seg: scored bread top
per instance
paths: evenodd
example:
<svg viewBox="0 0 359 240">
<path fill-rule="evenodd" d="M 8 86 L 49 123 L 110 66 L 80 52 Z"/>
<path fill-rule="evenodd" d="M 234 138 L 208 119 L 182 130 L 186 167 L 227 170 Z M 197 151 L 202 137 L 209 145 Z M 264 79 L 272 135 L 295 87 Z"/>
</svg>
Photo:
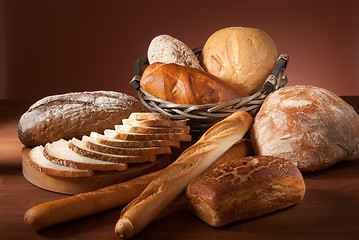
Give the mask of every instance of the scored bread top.
<svg viewBox="0 0 359 240">
<path fill-rule="evenodd" d="M 40 145 L 34 148 L 30 151 L 29 156 L 27 159 L 29 164 L 36 169 L 46 174 L 55 176 L 72 177 L 85 177 L 94 175 L 94 172 L 90 170 L 82 170 L 67 166 L 62 166 L 51 162 L 45 157 L 43 153 L 44 147 Z"/>
<path fill-rule="evenodd" d="M 127 164 L 123 163 L 115 163 L 106 161 L 102 161 L 97 159 L 86 157 L 75 152 L 71 150 L 68 146 L 69 142 L 63 139 L 62 139 L 55 142 L 46 144 L 44 150 L 44 156 L 50 161 L 59 165 L 67 166 L 80 169 L 101 170 L 113 170 L 122 171 L 127 169 Z"/>
<path fill-rule="evenodd" d="M 298 168 L 293 164 L 283 159 L 270 156 L 250 156 L 252 157 L 238 158 L 227 161 L 207 171 L 188 185 L 186 194 L 190 202 L 190 209 L 203 220 L 212 226 L 219 227 L 232 222 L 255 217 L 296 204 L 304 198 L 305 190 L 305 184 L 302 176 Z"/>
<path fill-rule="evenodd" d="M 294 195 L 300 193 L 303 199 L 305 191 L 305 186 L 303 178 L 298 168 L 293 164 L 286 160 L 280 158 L 269 156 L 250 156 L 248 157 L 240 158 L 229 160 L 206 172 L 190 184 L 187 189 L 187 195 L 192 197 L 196 196 L 208 204 L 214 209 L 220 207 L 225 208 L 226 203 L 229 199 L 244 198 L 249 191 L 256 191 L 256 189 L 265 188 L 271 186 L 278 189 L 283 188 L 291 188 Z M 288 197 L 291 193 L 288 190 Z"/>
</svg>

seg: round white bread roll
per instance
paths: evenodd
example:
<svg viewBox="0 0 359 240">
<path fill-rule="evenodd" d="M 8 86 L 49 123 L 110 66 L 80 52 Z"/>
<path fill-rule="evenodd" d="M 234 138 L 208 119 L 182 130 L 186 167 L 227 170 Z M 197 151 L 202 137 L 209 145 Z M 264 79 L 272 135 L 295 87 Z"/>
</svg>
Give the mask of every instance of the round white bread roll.
<svg viewBox="0 0 359 240">
<path fill-rule="evenodd" d="M 350 160 L 359 159 L 359 117 L 354 108 L 333 93 L 321 88 L 309 86 L 292 86 L 279 89 L 268 96 L 255 118 L 253 126 L 251 130 L 251 141 L 253 145 L 254 151 L 257 155 L 269 155 L 286 159 L 296 164 L 301 171 L 313 171 L 323 169 L 343 160 Z"/>
<path fill-rule="evenodd" d="M 159 35 L 152 40 L 149 46 L 147 54 L 149 63 L 151 64 L 157 62 L 166 63 L 164 64 L 174 63 L 180 65 L 198 69 L 203 70 L 197 57 L 191 49 L 184 43 L 176 38 L 168 35 Z"/>
<path fill-rule="evenodd" d="M 270 75 L 278 57 L 276 45 L 272 39 L 263 31 L 259 29 L 242 27 L 228 27 L 220 30 L 211 35 L 206 42 L 202 51 L 201 60 L 205 70 L 241 90 L 248 96 L 253 94 L 261 90 L 266 79 Z"/>
</svg>

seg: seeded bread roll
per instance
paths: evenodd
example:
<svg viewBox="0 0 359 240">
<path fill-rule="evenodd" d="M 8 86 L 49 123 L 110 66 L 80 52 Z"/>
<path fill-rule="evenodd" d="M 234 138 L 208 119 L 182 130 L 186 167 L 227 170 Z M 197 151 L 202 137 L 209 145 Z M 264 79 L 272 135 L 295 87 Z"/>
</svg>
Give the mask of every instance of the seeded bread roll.
<svg viewBox="0 0 359 240">
<path fill-rule="evenodd" d="M 181 41 L 171 36 L 167 35 L 159 35 L 152 40 L 149 46 L 148 51 L 148 59 L 150 64 L 157 62 L 166 63 L 164 64 L 170 63 L 174 63 L 180 65 L 198 69 L 203 70 L 198 59 L 191 49 L 185 44 Z"/>
<path fill-rule="evenodd" d="M 252 157 L 237 158 L 224 162 L 214 168 L 210 169 L 190 183 L 186 190 L 186 195 L 189 200 L 189 206 L 192 212 L 205 222 L 214 227 L 220 227 L 233 222 L 263 215 L 270 212 L 288 207 L 297 203 L 304 198 L 305 190 L 305 186 L 303 178 L 299 170 L 290 162 L 282 159 L 269 156 L 250 156 Z"/>
<path fill-rule="evenodd" d="M 201 58 L 202 64 L 205 70 L 242 91 L 246 95 L 251 95 L 261 90 L 266 79 L 270 74 L 276 62 L 278 55 L 276 46 L 273 40 L 263 31 L 259 29 L 242 27 L 228 27 L 220 30 L 211 35 L 206 42 L 203 48 Z"/>
<path fill-rule="evenodd" d="M 92 92 L 80 92 L 57 95 L 46 97 L 38 101 L 29 108 L 22 116 L 18 125 L 18 135 L 21 142 L 26 146 L 30 147 L 38 145 L 45 145 L 46 143 L 56 141 L 60 139 L 70 139 L 73 137 L 81 137 L 89 134 L 93 131 L 98 132 L 103 132 L 106 128 L 111 128 L 129 116 L 133 112 L 141 112 L 143 107 L 140 101 L 131 96 L 122 93 L 110 91 L 96 91 Z"/>
<path fill-rule="evenodd" d="M 321 88 L 309 86 L 291 86 L 280 89 L 269 95 L 263 104 L 255 119 L 251 133 L 251 140 L 254 150 L 257 155 L 268 155 L 280 157 L 290 161 L 298 166 L 301 171 L 314 171 L 326 168 L 338 162 L 345 160 L 352 160 L 359 159 L 359 117 L 354 108 L 333 93 Z"/>
</svg>

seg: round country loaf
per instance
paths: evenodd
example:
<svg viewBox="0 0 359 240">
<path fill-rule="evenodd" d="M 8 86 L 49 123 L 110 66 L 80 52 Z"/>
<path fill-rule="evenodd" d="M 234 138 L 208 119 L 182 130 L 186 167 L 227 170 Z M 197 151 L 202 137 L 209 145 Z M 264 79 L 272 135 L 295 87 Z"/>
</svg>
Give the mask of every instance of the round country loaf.
<svg viewBox="0 0 359 240">
<path fill-rule="evenodd" d="M 206 71 L 228 83 L 247 95 L 251 95 L 261 90 L 266 79 L 270 75 L 278 57 L 276 45 L 272 39 L 263 31 L 259 29 L 242 27 L 230 27 L 219 30 L 211 35 L 206 42 L 202 50 L 201 61 L 203 66 Z"/>
<path fill-rule="evenodd" d="M 302 171 L 313 171 L 323 169 L 343 160 L 353 160 L 359 158 L 359 117 L 355 110 L 348 104 L 332 92 L 326 90 L 321 88 L 309 86 L 291 86 L 277 90 L 268 96 L 255 118 L 253 126 L 251 130 L 251 140 L 254 150 L 257 155 L 269 155 L 283 158 L 292 162 Z"/>
</svg>

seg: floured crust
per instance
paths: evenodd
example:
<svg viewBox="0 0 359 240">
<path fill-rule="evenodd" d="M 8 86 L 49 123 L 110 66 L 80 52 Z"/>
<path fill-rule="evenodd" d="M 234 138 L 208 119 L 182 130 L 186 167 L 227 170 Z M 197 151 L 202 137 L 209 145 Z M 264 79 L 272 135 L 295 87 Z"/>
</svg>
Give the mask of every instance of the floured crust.
<svg viewBox="0 0 359 240">
<path fill-rule="evenodd" d="M 157 62 L 166 63 L 164 64 L 170 63 L 174 63 L 180 65 L 198 69 L 203 70 L 198 59 L 191 49 L 185 44 L 181 41 L 175 38 L 168 35 L 159 35 L 152 40 L 149 46 L 147 55 L 150 64 Z"/>
<path fill-rule="evenodd" d="M 303 199 L 305 192 L 305 186 L 303 178 L 299 170 L 291 163 L 282 159 L 269 156 L 258 156 L 254 157 L 237 158 L 227 161 L 208 171 L 190 183 L 187 189 L 186 194 L 190 203 L 190 209 L 205 222 L 212 226 L 217 227 L 223 226 L 232 222 L 255 217 L 296 204 Z"/>
<path fill-rule="evenodd" d="M 276 91 L 269 96 L 263 104 L 255 119 L 253 127 L 251 131 L 251 140 L 257 155 L 271 155 L 281 157 L 288 160 L 297 165 L 301 171 L 313 171 L 326 168 L 340 161 L 358 159 L 359 157 L 359 116 L 351 106 L 334 94 L 324 89 L 310 86 L 291 86 Z"/>
<path fill-rule="evenodd" d="M 18 128 L 18 133 L 20 141 L 26 146 L 30 147 L 40 145 L 45 145 L 46 143 L 56 141 L 60 139 L 70 139 L 73 137 L 79 137 L 89 134 L 93 131 L 102 132 L 107 128 L 119 123 L 123 119 L 127 118 L 132 112 L 141 112 L 143 107 L 140 101 L 129 95 L 117 92 L 109 91 L 94 91 L 92 92 L 76 92 L 50 96 L 44 98 L 38 101 L 29 108 L 22 116 L 19 121 Z"/>
</svg>

